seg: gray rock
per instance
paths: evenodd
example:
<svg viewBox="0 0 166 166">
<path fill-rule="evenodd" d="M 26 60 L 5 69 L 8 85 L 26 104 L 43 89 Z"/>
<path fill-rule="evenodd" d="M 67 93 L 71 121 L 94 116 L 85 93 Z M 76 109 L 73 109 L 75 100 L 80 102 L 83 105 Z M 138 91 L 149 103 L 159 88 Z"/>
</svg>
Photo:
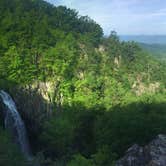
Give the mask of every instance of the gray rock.
<svg viewBox="0 0 166 166">
<path fill-rule="evenodd" d="M 126 151 L 126 155 L 122 158 L 116 162 L 116 166 L 166 166 L 166 135 L 157 135 L 159 136 L 147 145 L 148 146 L 142 147 L 136 144 L 134 145 Z"/>
</svg>

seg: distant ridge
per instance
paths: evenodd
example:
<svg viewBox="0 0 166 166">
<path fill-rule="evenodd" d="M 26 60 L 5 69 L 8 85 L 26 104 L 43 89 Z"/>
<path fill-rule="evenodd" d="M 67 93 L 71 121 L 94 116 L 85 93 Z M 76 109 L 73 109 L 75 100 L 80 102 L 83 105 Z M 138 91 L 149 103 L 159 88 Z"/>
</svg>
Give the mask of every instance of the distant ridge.
<svg viewBox="0 0 166 166">
<path fill-rule="evenodd" d="M 162 43 L 164 44 L 153 44 L 139 43 L 139 44 L 142 48 L 150 53 L 156 57 L 157 57 L 161 60 L 166 60 L 166 44 Z"/>
<path fill-rule="evenodd" d="M 166 44 L 166 35 L 121 35 L 120 38 L 122 41 L 133 41 L 141 43 L 152 44 Z"/>
</svg>

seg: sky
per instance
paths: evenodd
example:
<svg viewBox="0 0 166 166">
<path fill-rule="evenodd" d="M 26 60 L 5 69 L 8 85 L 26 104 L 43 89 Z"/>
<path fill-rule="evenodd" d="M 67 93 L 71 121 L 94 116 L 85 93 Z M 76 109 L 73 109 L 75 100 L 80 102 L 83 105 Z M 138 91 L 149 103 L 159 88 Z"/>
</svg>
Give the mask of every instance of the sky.
<svg viewBox="0 0 166 166">
<path fill-rule="evenodd" d="M 166 0 L 46 0 L 49 2 L 57 6 L 60 5 L 64 5 L 70 8 L 75 9 L 79 12 L 79 15 L 87 15 L 93 19 L 99 24 L 100 24 L 104 31 L 105 35 L 107 35 L 113 30 L 114 30 L 120 35 L 161 35 L 165 34 L 166 36 Z"/>
</svg>

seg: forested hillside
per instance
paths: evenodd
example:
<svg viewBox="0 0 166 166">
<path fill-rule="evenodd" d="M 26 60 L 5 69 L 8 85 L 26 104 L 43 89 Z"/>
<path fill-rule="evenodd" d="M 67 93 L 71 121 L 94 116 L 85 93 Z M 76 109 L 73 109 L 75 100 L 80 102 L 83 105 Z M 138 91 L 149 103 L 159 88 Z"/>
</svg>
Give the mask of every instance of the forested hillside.
<svg viewBox="0 0 166 166">
<path fill-rule="evenodd" d="M 166 60 L 166 45 L 164 44 L 150 44 L 140 43 L 140 46 L 144 49 L 146 50 L 157 58 L 161 60 Z"/>
<path fill-rule="evenodd" d="M 41 166 L 110 166 L 115 165 L 115 161 L 122 155 L 128 147 L 135 143 L 145 144 L 158 134 L 164 134 L 166 130 L 166 63 L 157 59 L 142 49 L 137 43 L 131 42 L 124 42 L 120 40 L 116 32 L 112 31 L 108 37 L 104 37 L 102 28 L 93 20 L 86 16 L 79 16 L 77 11 L 61 6 L 56 7 L 42 0 L 0 0 L 0 88 L 10 93 L 14 100 L 21 115 L 25 122 L 33 154 Z M 13 143 L 10 134 L 5 131 L 2 111 L 3 105 L 0 98 L 0 165 L 5 166 L 13 166 L 17 165 L 24 166 L 27 162 Z"/>
</svg>

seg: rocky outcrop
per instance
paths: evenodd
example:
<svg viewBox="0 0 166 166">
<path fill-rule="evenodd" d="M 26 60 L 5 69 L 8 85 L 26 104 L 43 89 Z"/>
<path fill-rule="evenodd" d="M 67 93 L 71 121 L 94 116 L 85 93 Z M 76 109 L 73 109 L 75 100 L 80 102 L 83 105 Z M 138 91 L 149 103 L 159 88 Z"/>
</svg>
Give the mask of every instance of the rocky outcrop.
<svg viewBox="0 0 166 166">
<path fill-rule="evenodd" d="M 31 86 L 31 88 L 30 86 L 31 91 L 35 91 L 39 93 L 37 94 L 40 94 L 43 98 L 44 99 L 49 103 L 53 102 L 51 100 L 51 96 L 54 91 L 54 88 L 55 84 L 51 82 L 34 82 Z"/>
<path fill-rule="evenodd" d="M 161 84 L 160 82 L 153 82 L 146 84 L 148 83 L 146 83 L 142 80 L 148 80 L 149 83 L 149 80 L 151 78 L 147 78 L 149 77 L 146 73 L 142 73 L 140 74 L 139 74 L 134 82 L 131 87 L 133 92 L 138 96 L 140 96 L 144 94 L 145 93 L 147 93 L 154 94 L 160 90 Z"/>
<path fill-rule="evenodd" d="M 144 147 L 142 147 L 138 145 L 134 145 L 130 148 L 127 151 L 125 156 L 119 160 L 117 161 L 116 166 L 166 166 L 166 135 L 160 135 L 155 139 L 151 142 L 151 143 Z"/>
</svg>

